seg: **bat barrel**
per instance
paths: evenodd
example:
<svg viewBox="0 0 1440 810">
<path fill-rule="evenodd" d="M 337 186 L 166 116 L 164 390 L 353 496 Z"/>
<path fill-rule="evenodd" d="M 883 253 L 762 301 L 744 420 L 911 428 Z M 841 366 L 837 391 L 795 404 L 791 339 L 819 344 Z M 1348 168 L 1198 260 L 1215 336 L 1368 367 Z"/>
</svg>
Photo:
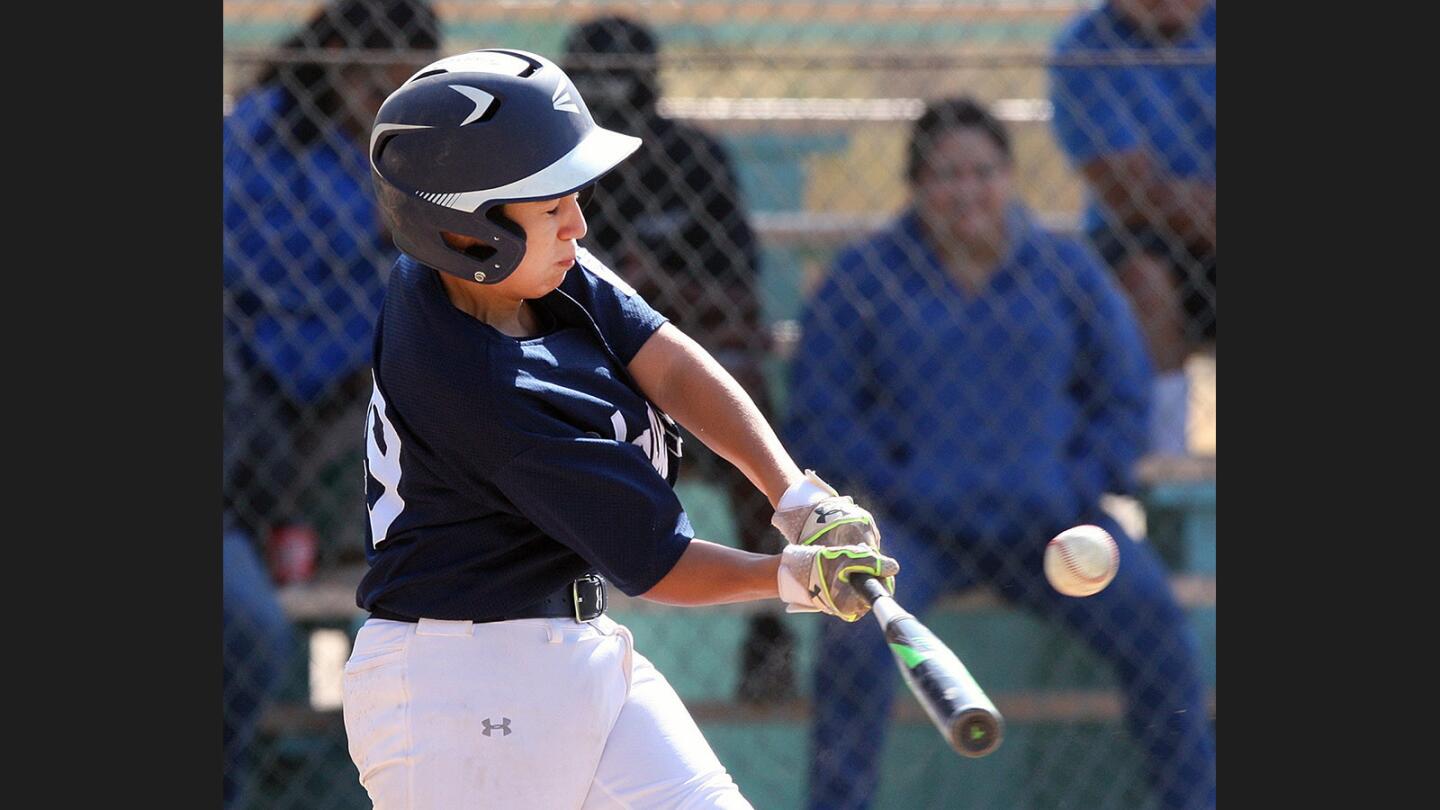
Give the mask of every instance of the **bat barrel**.
<svg viewBox="0 0 1440 810">
<path fill-rule="evenodd" d="M 998 711 L 958 657 L 915 618 L 905 617 L 885 629 L 893 651 L 899 645 L 906 653 L 897 658 L 897 664 L 904 679 L 942 735 L 956 752 L 967 757 L 984 757 L 998 748 L 1003 737 L 1003 722 Z"/>
<path fill-rule="evenodd" d="M 998 747 L 1003 736 L 1003 730 L 997 715 L 988 709 L 981 707 L 971 707 L 963 710 L 950 721 L 947 738 L 952 747 L 959 753 L 968 757 L 981 757 L 989 754 Z"/>
<path fill-rule="evenodd" d="M 998 711 L 958 657 L 921 622 L 898 605 L 878 579 L 866 574 L 852 574 L 850 581 L 873 606 L 904 680 L 941 734 L 956 752 L 967 757 L 984 757 L 998 748 L 1003 736 L 1003 721 Z"/>
</svg>

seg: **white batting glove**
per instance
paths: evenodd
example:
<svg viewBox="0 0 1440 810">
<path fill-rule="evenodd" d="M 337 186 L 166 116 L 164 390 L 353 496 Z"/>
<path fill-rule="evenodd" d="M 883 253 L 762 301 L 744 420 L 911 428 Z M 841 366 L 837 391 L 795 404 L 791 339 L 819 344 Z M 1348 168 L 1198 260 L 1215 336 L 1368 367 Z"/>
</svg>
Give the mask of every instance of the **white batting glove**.
<svg viewBox="0 0 1440 810">
<path fill-rule="evenodd" d="M 850 496 L 842 496 L 812 470 L 805 470 L 806 477 L 792 485 L 780 499 L 780 508 L 773 514 L 771 522 L 791 544 L 837 546 L 862 543 L 878 551 L 880 547 L 880 532 L 870 512 L 857 505 Z"/>
<path fill-rule="evenodd" d="M 791 544 L 783 549 L 777 577 L 780 598 L 787 603 L 787 612 L 824 612 L 850 622 L 857 621 L 870 611 L 870 604 L 848 583 L 849 575 L 858 571 L 871 574 L 891 583 L 900 569 L 897 561 L 864 544 L 843 546 L 799 545 Z"/>
</svg>

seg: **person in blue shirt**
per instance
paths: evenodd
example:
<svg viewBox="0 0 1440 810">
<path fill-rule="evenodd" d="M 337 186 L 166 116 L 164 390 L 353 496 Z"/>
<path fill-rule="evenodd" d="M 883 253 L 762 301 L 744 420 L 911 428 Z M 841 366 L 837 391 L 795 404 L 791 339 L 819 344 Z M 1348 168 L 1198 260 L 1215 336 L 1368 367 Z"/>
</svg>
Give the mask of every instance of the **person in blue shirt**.
<svg viewBox="0 0 1440 810">
<path fill-rule="evenodd" d="M 223 473 L 223 801 L 226 808 L 250 806 L 259 776 L 253 746 L 262 713 L 280 691 L 302 646 L 280 603 L 274 579 L 265 564 L 264 536 L 284 523 L 304 521 L 297 498 L 312 481 L 300 471 L 319 467 L 319 438 L 345 414 L 363 405 L 368 383 L 369 340 L 383 293 L 382 271 L 394 257 L 385 240 L 371 194 L 363 136 L 387 89 L 407 77 L 414 67 L 317 58 L 319 54 L 341 56 L 348 50 L 434 49 L 439 42 L 436 18 L 424 0 L 340 0 L 319 7 L 299 30 L 279 45 L 280 55 L 260 69 L 255 85 L 238 98 L 223 123 L 223 354 L 224 362 Z"/>
<path fill-rule="evenodd" d="M 1084 177 L 1089 198 L 1082 227 L 1134 302 L 1157 372 L 1151 451 L 1163 454 L 1185 454 L 1188 395 L 1184 364 L 1189 353 L 1216 341 L 1216 4 L 1211 0 L 1111 0 L 1078 16 L 1058 35 L 1049 74 L 1054 128 L 1061 149 Z"/>
<path fill-rule="evenodd" d="M 240 528 L 231 509 L 222 513 L 222 731 L 222 801 L 225 808 L 249 807 L 255 789 L 258 757 L 254 745 L 262 712 L 282 687 L 297 647 L 295 629 L 279 602 L 274 583 L 250 534 Z M 228 489 L 239 451 L 232 426 L 242 419 L 247 393 L 244 379 L 236 367 L 234 346 L 223 345 L 222 364 L 224 382 L 222 403 L 225 426 L 222 454 L 222 486 Z"/>
<path fill-rule="evenodd" d="M 342 681 L 343 715 L 350 754 L 375 807 L 444 810 L 461 807 L 572 808 L 749 808 L 668 681 L 638 650 L 637 639 L 605 613 L 608 590 L 676 606 L 778 599 L 793 608 L 858 621 L 870 609 L 848 581 L 859 570 L 892 582 L 900 564 L 879 551 L 880 533 L 869 513 L 796 465 L 748 395 L 719 362 L 579 243 L 588 231 L 581 201 L 600 178 L 637 150 L 641 139 L 598 126 L 573 82 L 555 62 L 526 50 L 484 49 L 446 57 L 421 69 L 384 100 L 368 145 L 378 203 L 401 255 L 391 273 L 373 342 L 372 391 L 364 435 L 368 566 L 355 599 L 370 615 L 358 632 Z M 698 539 L 673 489 L 682 455 L 679 424 L 744 473 L 775 510 L 770 519 L 787 543 L 779 554 L 761 554 Z"/>
<path fill-rule="evenodd" d="M 1147 755 L 1151 775 L 1166 807 L 1204 807 L 1213 803 L 1213 757 L 1198 643 L 1171 591 L 1163 564 L 1148 545 L 1135 542 L 1099 507 L 1102 493 L 1127 493 L 1144 444 L 1151 370 L 1131 306 L 1084 243 L 1046 230 L 1013 196 L 1010 136 L 984 107 L 965 97 L 930 103 L 911 133 L 908 168 L 912 202 L 884 231 L 843 248 L 802 314 L 802 334 L 791 367 L 791 407 L 781 435 L 797 454 L 814 461 L 871 507 L 885 530 L 885 550 L 905 562 L 905 608 L 921 616 L 943 594 L 987 583 L 1005 600 L 1064 625 L 1112 664 L 1124 692 L 1126 722 Z M 815 693 L 809 807 L 827 810 L 869 807 L 876 793 L 883 736 L 897 678 L 880 627 L 831 623 L 822 627 L 813 676 Z M 1104 527 L 1122 549 L 1118 576 L 1104 591 L 1086 598 L 1063 597 L 1044 580 L 1042 558 L 1047 541 L 1062 530 L 1086 522 Z"/>
<path fill-rule="evenodd" d="M 234 427 L 245 446 L 226 499 L 242 528 L 258 537 L 286 523 L 314 523 L 298 501 L 334 451 L 326 439 L 331 428 L 362 407 L 368 386 L 369 343 L 383 295 L 385 271 L 395 258 L 375 207 L 364 146 L 369 124 L 385 95 L 418 68 L 410 55 L 371 63 L 353 53 L 434 52 L 440 37 L 438 21 L 426 0 L 339 0 L 319 8 L 302 28 L 280 45 L 280 56 L 260 68 L 254 85 L 236 99 L 223 127 L 223 339 L 236 347 L 240 369 L 250 389 L 242 422 Z"/>
</svg>

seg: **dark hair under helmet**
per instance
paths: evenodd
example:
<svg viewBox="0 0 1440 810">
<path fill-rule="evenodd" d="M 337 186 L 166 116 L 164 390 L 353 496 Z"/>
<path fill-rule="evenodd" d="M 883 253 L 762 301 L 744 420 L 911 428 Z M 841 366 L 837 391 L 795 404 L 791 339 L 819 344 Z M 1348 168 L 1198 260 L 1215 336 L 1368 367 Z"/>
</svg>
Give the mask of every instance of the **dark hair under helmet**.
<svg viewBox="0 0 1440 810">
<path fill-rule="evenodd" d="M 517 267 L 525 252 L 524 230 L 499 212 L 503 203 L 559 198 L 590 185 L 641 146 L 641 140 L 599 127 L 569 78 L 556 64 L 536 54 L 518 50 L 483 49 L 443 58 L 418 71 L 387 98 L 377 114 L 368 149 L 379 207 L 398 248 L 429 266 L 465 279 L 490 284 L 502 281 Z M 460 252 L 443 242 L 441 230 L 476 238 L 486 247 Z"/>
</svg>

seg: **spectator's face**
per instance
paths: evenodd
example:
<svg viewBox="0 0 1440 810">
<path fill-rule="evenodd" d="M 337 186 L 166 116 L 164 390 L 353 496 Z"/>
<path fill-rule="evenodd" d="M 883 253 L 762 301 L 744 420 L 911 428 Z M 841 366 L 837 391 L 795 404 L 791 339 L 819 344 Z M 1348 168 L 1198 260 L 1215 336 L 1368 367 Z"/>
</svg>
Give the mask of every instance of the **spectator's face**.
<svg viewBox="0 0 1440 810">
<path fill-rule="evenodd" d="M 656 83 L 653 74 L 638 70 L 578 70 L 570 73 L 572 81 L 594 117 L 602 126 L 628 131 L 635 131 L 651 111 L 646 106 L 644 87 Z"/>
<path fill-rule="evenodd" d="M 1123 15 L 1140 23 L 1142 27 L 1155 29 L 1169 37 L 1187 30 L 1194 25 L 1208 4 L 1208 0 L 1112 0 L 1113 4 Z"/>
<path fill-rule="evenodd" d="M 405 63 L 347 64 L 339 65 L 334 75 L 334 85 L 342 100 L 342 112 L 348 125 L 356 132 L 368 132 L 380 107 L 389 94 L 424 65 Z"/>
<path fill-rule="evenodd" d="M 982 253 L 996 249 L 1003 243 L 1005 210 L 1011 198 L 1011 169 L 1009 161 L 996 142 L 981 129 L 963 127 L 946 130 L 934 142 L 916 183 L 916 201 L 920 215 L 937 238 L 948 240 L 972 253 Z"/>
<path fill-rule="evenodd" d="M 586 70 L 572 72 L 571 80 L 590 108 L 620 109 L 629 103 L 633 91 L 634 79 L 632 75 L 616 71 Z"/>
</svg>

